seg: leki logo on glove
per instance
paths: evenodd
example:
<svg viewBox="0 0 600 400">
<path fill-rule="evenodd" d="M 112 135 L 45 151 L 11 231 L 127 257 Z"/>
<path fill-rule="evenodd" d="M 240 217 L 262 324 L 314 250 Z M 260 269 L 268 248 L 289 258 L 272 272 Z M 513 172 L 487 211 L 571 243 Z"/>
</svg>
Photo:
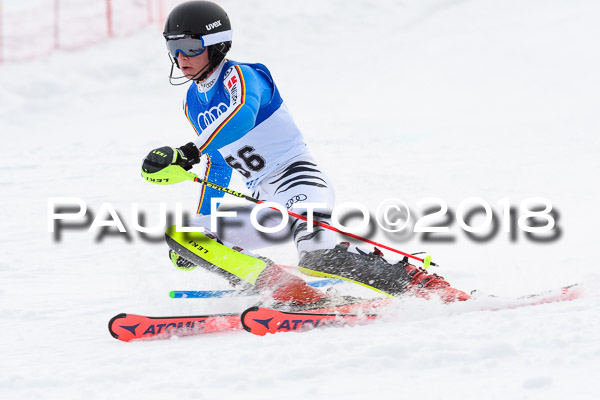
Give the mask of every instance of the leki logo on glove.
<svg viewBox="0 0 600 400">
<path fill-rule="evenodd" d="M 152 153 L 156 154 L 162 157 L 167 157 L 167 154 L 164 153 L 158 150 L 154 150 Z"/>
</svg>

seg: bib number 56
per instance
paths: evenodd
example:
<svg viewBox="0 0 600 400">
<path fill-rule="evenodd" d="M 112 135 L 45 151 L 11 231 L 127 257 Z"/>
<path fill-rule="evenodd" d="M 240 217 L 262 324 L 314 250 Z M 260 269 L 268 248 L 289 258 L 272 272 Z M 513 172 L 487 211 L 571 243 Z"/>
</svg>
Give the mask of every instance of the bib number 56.
<svg viewBox="0 0 600 400">
<path fill-rule="evenodd" d="M 257 172 L 263 169 L 266 164 L 265 160 L 260 155 L 252 153 L 256 150 L 251 146 L 243 146 L 237 153 L 238 158 L 237 159 L 232 155 L 228 155 L 225 159 L 226 163 L 231 167 L 236 170 L 246 178 L 250 178 L 252 172 Z M 241 162 L 243 162 L 243 166 Z"/>
</svg>

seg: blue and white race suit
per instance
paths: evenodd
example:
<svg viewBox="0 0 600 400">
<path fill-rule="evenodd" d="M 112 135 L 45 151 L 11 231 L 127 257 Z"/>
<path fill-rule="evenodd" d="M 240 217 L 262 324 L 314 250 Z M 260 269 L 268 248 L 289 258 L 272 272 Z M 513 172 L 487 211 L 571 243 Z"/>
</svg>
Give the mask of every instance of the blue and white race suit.
<svg viewBox="0 0 600 400">
<path fill-rule="evenodd" d="M 331 181 L 320 169 L 309 153 L 301 133 L 291 116 L 268 69 L 263 64 L 245 64 L 225 59 L 205 81 L 190 84 L 184 104 L 185 115 L 196 131 L 197 137 L 194 142 L 203 155 L 205 168 L 204 179 L 222 186 L 229 186 L 233 169 L 239 173 L 253 197 L 283 205 L 291 211 L 301 203 L 326 203 L 327 207 L 315 210 L 315 219 L 327 222 L 330 216 L 327 211 L 333 208 L 335 197 Z M 249 206 L 246 210 L 236 209 L 244 223 L 218 229 L 218 236 L 229 244 L 250 250 L 274 244 L 265 235 L 261 235 L 249 224 Z M 289 225 L 299 252 L 332 247 L 336 244 L 336 234 L 319 227 L 309 232 L 304 221 L 292 219 Z M 223 197 L 223 192 L 203 186 L 201 190 L 197 211 L 199 215 L 192 224 L 210 228 L 211 199 Z M 278 220 L 262 221 L 263 226 L 276 225 Z"/>
</svg>

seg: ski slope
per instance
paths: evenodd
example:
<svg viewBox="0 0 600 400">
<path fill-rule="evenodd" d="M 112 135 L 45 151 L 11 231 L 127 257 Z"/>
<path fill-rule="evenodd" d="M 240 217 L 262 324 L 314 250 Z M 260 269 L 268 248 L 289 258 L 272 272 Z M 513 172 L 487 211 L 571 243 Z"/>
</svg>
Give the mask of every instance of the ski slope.
<svg viewBox="0 0 600 400">
<path fill-rule="evenodd" d="M 199 188 L 188 182 L 172 186 L 152 186 L 140 178 L 141 159 L 154 147 L 184 144 L 195 135 L 180 109 L 186 86 L 172 87 L 166 82 L 170 66 L 161 32 L 155 27 L 76 51 L 60 51 L 30 62 L 0 64 L 0 130 L 2 137 L 0 230 L 0 398 L 92 398 L 303 399 L 307 398 L 350 399 L 398 398 L 439 399 L 595 399 L 599 397 L 600 327 L 600 281 L 596 256 L 599 190 L 596 181 L 600 165 L 600 124 L 596 113 L 600 104 L 600 54 L 597 50 L 599 3 L 581 0 L 530 0 L 501 2 L 489 0 L 295 1 L 223 1 L 234 26 L 234 44 L 229 56 L 238 61 L 266 63 L 316 159 L 336 184 L 338 202 L 354 201 L 364 204 L 374 213 L 381 200 L 399 197 L 418 213 L 420 199 L 443 198 L 455 212 L 461 201 L 476 195 L 501 212 L 498 201 L 507 197 L 516 207 L 527 197 L 545 197 L 558 213 L 556 240 L 535 243 L 516 228 L 515 239 L 500 230 L 487 241 L 475 242 L 455 222 L 450 225 L 451 242 L 425 242 L 422 234 L 397 235 L 378 228 L 366 233 L 372 239 L 409 252 L 426 250 L 442 266 L 438 271 L 457 288 L 513 297 L 582 281 L 586 286 L 586 297 L 575 301 L 491 312 L 418 300 L 403 301 L 389 318 L 364 326 L 258 337 L 242 332 L 133 343 L 116 342 L 107 332 L 108 319 L 121 312 L 154 315 L 180 315 L 243 310 L 249 299 L 191 300 L 168 298 L 169 290 L 228 289 L 226 281 L 202 271 L 182 272 L 171 267 L 164 241 L 145 242 L 132 227 L 132 203 L 137 203 L 150 224 L 157 223 L 160 202 L 173 211 L 177 201 L 193 213 Z M 79 197 L 96 216 L 105 202 L 114 206 L 129 232 L 101 237 L 85 228 L 64 230 L 59 241 L 48 230 L 48 201 L 52 197 Z M 283 264 L 297 263 L 294 245 L 283 244 L 259 252 Z"/>
</svg>

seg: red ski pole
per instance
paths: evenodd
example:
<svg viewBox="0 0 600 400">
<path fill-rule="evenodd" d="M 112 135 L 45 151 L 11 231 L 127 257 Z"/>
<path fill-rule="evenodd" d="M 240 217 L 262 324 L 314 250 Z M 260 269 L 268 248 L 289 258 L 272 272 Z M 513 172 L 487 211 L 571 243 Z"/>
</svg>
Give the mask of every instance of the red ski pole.
<svg viewBox="0 0 600 400">
<path fill-rule="evenodd" d="M 413 255 L 373 241 L 355 234 L 340 230 L 332 226 L 313 219 L 313 224 L 324 228 L 362 241 L 382 248 L 415 260 L 423 263 L 426 269 L 430 265 L 436 266 L 438 265 L 431 261 L 431 256 L 428 256 L 423 259 Z M 209 187 L 258 204 L 266 203 L 265 202 L 244 194 L 222 186 L 218 185 L 195 176 L 194 181 Z M 288 210 L 287 212 L 290 216 L 308 222 L 308 218 Z M 278 210 L 276 207 L 268 207 L 272 209 Z"/>
</svg>

